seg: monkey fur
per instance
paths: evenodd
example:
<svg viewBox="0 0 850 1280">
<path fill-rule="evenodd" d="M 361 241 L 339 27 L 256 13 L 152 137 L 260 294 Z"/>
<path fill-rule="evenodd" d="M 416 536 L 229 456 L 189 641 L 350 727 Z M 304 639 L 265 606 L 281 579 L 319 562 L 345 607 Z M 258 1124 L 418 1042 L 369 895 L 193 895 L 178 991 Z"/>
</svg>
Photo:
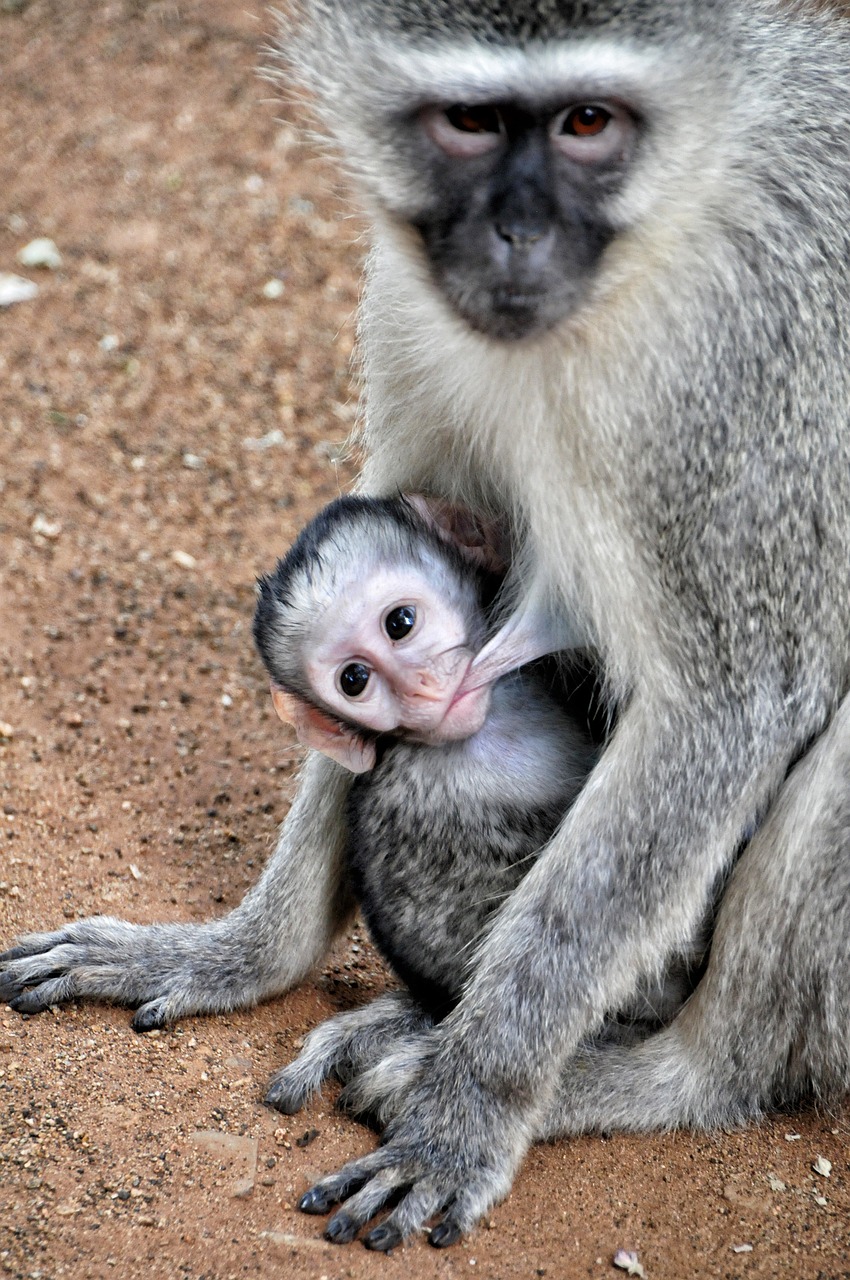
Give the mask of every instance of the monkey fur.
<svg viewBox="0 0 850 1280">
<path fill-rule="evenodd" d="M 573 802 L 597 755 L 587 728 L 565 710 L 553 687 L 554 676 L 537 666 L 503 677 L 494 687 L 484 728 L 468 739 L 434 745 L 382 735 L 376 768 L 355 778 L 346 804 L 347 861 L 352 887 L 377 946 L 418 1002 L 431 1016 L 443 1015 L 455 1003 L 489 917 L 516 886 Z M 485 607 L 495 591 L 490 577 L 430 528 L 404 498 L 350 497 L 336 500 L 310 523 L 273 573 L 260 580 L 253 639 L 274 682 L 309 700 L 318 697 L 305 670 L 314 619 L 324 611 L 336 622 L 334 601 L 343 597 L 349 582 L 389 566 L 402 573 L 419 564 L 463 621 L 466 635 L 477 649 L 487 630 Z M 358 703 L 351 700 L 351 718 L 356 728 Z"/>
<path fill-rule="evenodd" d="M 302 1200 L 307 1212 L 336 1211 L 325 1232 L 342 1243 L 393 1202 L 363 1242 L 386 1250 L 432 1221 L 431 1245 L 450 1245 L 506 1194 L 531 1141 L 595 1130 L 737 1125 L 805 1097 L 842 1095 L 850 1086 L 850 225 L 850 33 L 840 14 L 819 3 L 736 0 L 307 0 L 280 47 L 308 88 L 371 217 L 374 233 L 361 318 L 366 493 L 429 492 L 510 520 L 520 585 L 583 625 L 621 712 L 610 744 L 552 840 L 500 910 L 455 1010 L 418 1034 L 391 1008 L 353 1069 L 387 1123 L 381 1147 L 319 1182 Z M 4 997 L 27 1012 L 82 995 L 134 1002 L 143 1029 L 201 1010 L 226 1010 L 284 990 L 310 971 L 348 915 L 343 822 L 349 779 L 333 763 L 312 757 L 276 850 L 259 883 L 231 915 L 207 925 L 135 926 L 96 918 L 25 939 L 5 955 Z M 594 1040 L 606 1016 L 689 942 L 743 839 L 747 842 L 721 897 L 706 975 L 672 1024 L 634 1046 Z M 578 138 L 599 135 L 582 162 Z"/>
</svg>

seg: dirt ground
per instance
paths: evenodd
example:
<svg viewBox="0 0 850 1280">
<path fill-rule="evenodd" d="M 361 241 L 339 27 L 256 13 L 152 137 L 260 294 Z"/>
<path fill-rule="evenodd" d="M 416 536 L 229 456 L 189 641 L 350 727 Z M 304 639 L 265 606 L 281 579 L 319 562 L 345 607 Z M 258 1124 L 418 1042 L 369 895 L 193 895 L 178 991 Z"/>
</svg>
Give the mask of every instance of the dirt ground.
<svg viewBox="0 0 850 1280">
<path fill-rule="evenodd" d="M 235 906 L 259 872 L 293 792 L 298 753 L 274 717 L 250 637 L 254 575 L 268 567 L 314 510 L 349 484 L 353 468 L 344 451 L 356 400 L 349 370 L 362 244 L 332 169 L 305 143 L 294 108 L 283 106 L 254 71 L 272 23 L 254 0 L 3 1 L 0 5 L 0 268 L 38 282 L 38 296 L 0 312 L 0 938 L 102 911 L 139 921 L 207 918 Z M 352 931 L 312 982 L 288 997 L 228 1018 L 188 1019 L 163 1034 L 133 1035 L 126 1010 L 84 1004 L 28 1019 L 0 1009 L 0 1274 L 43 1280 L 60 1276 L 226 1280 L 230 1277 L 608 1277 L 617 1249 L 636 1250 L 650 1280 L 696 1277 L 850 1277 L 850 1111 L 774 1118 L 747 1133 L 580 1140 L 532 1150 L 506 1203 L 464 1244 L 438 1255 L 422 1239 L 386 1258 L 321 1241 L 322 1223 L 292 1208 L 314 1178 L 373 1145 L 373 1134 L 334 1112 L 332 1095 L 288 1120 L 262 1106 L 264 1082 L 322 1017 L 373 997 L 388 980 L 360 930 Z M 20 268 L 17 252 L 37 235 L 54 239 L 63 261 L 56 270 Z M 819 1155 L 833 1163 L 829 1178 L 812 1170 Z"/>
</svg>

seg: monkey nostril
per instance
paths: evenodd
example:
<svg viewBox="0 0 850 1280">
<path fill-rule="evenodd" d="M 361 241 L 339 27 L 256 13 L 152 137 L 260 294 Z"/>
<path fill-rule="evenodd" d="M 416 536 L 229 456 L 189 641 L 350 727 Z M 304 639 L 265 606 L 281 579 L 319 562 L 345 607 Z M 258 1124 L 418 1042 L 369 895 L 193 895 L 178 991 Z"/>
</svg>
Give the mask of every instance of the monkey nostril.
<svg viewBox="0 0 850 1280">
<path fill-rule="evenodd" d="M 540 241 L 546 235 L 546 228 L 538 225 L 526 225 L 519 223 L 510 223 L 496 222 L 495 227 L 496 231 L 500 238 L 519 249 L 528 247 Z"/>
</svg>

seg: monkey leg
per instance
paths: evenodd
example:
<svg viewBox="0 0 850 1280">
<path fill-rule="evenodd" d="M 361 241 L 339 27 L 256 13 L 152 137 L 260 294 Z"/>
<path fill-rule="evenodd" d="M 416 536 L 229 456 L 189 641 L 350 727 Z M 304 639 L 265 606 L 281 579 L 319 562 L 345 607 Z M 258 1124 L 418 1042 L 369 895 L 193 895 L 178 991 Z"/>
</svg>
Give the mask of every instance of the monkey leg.
<svg viewBox="0 0 850 1280">
<path fill-rule="evenodd" d="M 432 1019 L 405 990 L 387 994 L 363 1008 L 344 1013 L 323 1023 L 308 1036 L 299 1057 L 273 1077 L 265 1101 L 287 1115 L 298 1111 L 328 1078 L 335 1077 L 343 1082 L 355 1082 L 389 1054 L 397 1052 L 400 1043 L 415 1042 L 432 1024 Z M 348 1108 L 363 1113 L 370 1113 L 369 1105 L 359 1105 L 359 1095 L 353 1094 L 345 1100 L 346 1089 L 340 1102 Z"/>
<path fill-rule="evenodd" d="M 551 1123 L 566 1067 L 603 1028 L 608 1011 L 627 1007 L 647 975 L 664 972 L 671 958 L 697 936 L 719 880 L 733 861 L 741 835 L 786 787 L 786 773 L 801 726 L 784 724 L 775 705 L 719 699 L 714 691 L 707 702 L 681 716 L 676 705 L 630 704 L 605 754 L 553 840 L 501 908 L 480 949 L 458 1006 L 417 1045 L 418 1065 L 399 1069 L 402 1084 L 380 1150 L 316 1184 L 303 1201 L 307 1212 L 344 1200 L 326 1228 L 330 1239 L 344 1239 L 392 1196 L 397 1205 L 363 1240 L 371 1248 L 386 1249 L 423 1224 L 430 1214 L 443 1214 L 430 1236 L 433 1245 L 446 1245 L 471 1228 L 507 1190 L 530 1142 L 559 1127 Z M 759 928 L 777 915 L 779 885 L 766 883 Z M 783 916 L 776 964 L 788 947 L 800 897 Z M 720 965 L 731 992 L 747 974 Z M 666 1099 L 646 1127 L 669 1124 Z M 747 889 L 731 918 L 750 919 Z M 746 1034 L 754 1042 L 765 1031 L 761 1021 Z M 612 1062 L 624 1060 L 614 1045 Z"/>
<path fill-rule="evenodd" d="M 735 869 L 720 907 L 707 971 L 694 994 L 668 1028 L 631 1047 L 597 1045 L 580 1052 L 565 1068 L 554 1102 L 539 1129 L 540 1138 L 596 1130 L 648 1130 L 661 1128 L 733 1126 L 757 1118 L 766 1108 L 787 1106 L 808 1095 L 828 1099 L 850 1090 L 850 704 L 845 702 L 831 725 L 789 777 L 769 815 Z"/>
<path fill-rule="evenodd" d="M 142 1032 L 194 1013 L 230 1011 L 283 991 L 300 981 L 325 951 L 352 907 L 344 876 L 342 815 L 350 774 L 317 755 L 307 760 L 299 792 L 261 879 L 232 913 L 219 920 L 199 925 L 181 923 L 141 926 L 106 917 L 94 917 L 73 923 L 56 932 L 31 934 L 0 956 L 0 999 L 22 1013 L 33 1013 L 75 998 L 98 998 L 138 1007 L 132 1025 Z"/>
</svg>

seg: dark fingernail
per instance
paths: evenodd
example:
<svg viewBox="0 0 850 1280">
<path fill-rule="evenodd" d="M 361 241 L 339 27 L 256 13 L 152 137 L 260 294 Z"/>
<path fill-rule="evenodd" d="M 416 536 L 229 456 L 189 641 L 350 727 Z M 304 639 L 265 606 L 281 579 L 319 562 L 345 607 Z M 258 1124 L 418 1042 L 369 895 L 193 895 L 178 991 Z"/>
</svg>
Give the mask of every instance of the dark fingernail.
<svg viewBox="0 0 850 1280">
<path fill-rule="evenodd" d="M 366 1248 L 375 1251 L 389 1252 L 388 1251 L 402 1244 L 402 1236 L 398 1228 L 387 1224 L 381 1224 L 366 1235 L 363 1242 Z"/>
<path fill-rule="evenodd" d="M 305 1193 L 298 1202 L 298 1207 L 300 1211 L 310 1214 L 326 1214 L 335 1202 L 332 1197 L 317 1188 L 312 1188 Z"/>
<path fill-rule="evenodd" d="M 431 1230 L 429 1240 L 431 1245 L 436 1248 L 446 1248 L 456 1243 L 460 1238 L 462 1233 L 460 1228 L 455 1222 L 445 1221 L 440 1223 Z"/>
<path fill-rule="evenodd" d="M 136 1032 L 141 1034 L 164 1027 L 166 1023 L 166 1019 L 160 1012 L 142 1009 L 140 1009 L 135 1015 L 132 1021 L 132 1029 Z"/>
<path fill-rule="evenodd" d="M 331 1219 L 324 1232 L 324 1238 L 332 1243 L 345 1244 L 350 1243 L 354 1238 L 358 1229 L 358 1223 L 348 1214 L 340 1212 Z"/>
<path fill-rule="evenodd" d="M 265 1097 L 264 1102 L 268 1106 L 283 1114 L 292 1115 L 301 1110 L 303 1103 L 300 1099 L 296 1100 L 292 1095 L 272 1088 Z"/>
<path fill-rule="evenodd" d="M 7 1001 L 12 1009 L 17 1012 L 23 1014 L 35 1014 L 44 1011 L 48 1006 L 44 1004 L 40 998 L 36 997 L 33 993 L 26 992 L 16 998 Z"/>
</svg>

